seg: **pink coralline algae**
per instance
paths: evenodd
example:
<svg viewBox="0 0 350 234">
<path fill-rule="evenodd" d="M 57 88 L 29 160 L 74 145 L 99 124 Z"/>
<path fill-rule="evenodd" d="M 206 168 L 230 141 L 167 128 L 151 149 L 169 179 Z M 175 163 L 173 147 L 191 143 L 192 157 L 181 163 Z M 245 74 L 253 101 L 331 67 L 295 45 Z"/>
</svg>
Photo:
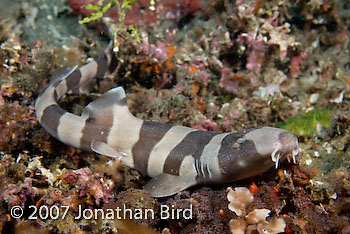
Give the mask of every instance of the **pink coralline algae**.
<svg viewBox="0 0 350 234">
<path fill-rule="evenodd" d="M 239 89 L 238 85 L 239 81 L 237 79 L 233 79 L 235 78 L 235 76 L 229 68 L 224 67 L 221 71 L 221 78 L 220 83 L 223 84 L 224 88 L 228 91 L 233 92 L 238 92 Z"/>
<path fill-rule="evenodd" d="M 292 77 L 296 77 L 300 72 L 300 67 L 304 59 L 308 57 L 307 53 L 300 53 L 300 54 L 293 56 L 292 55 L 290 59 L 291 61 L 291 75 Z"/>
<path fill-rule="evenodd" d="M 30 199 L 32 199 L 36 196 L 37 192 L 37 190 L 36 189 L 32 187 L 32 181 L 30 178 L 26 178 L 23 183 L 13 184 L 8 184 L 3 187 L 3 191 L 1 195 L 4 200 L 7 201 L 8 205 L 11 206 L 19 205 L 24 208 L 26 202 Z"/>
<path fill-rule="evenodd" d="M 165 40 L 157 40 L 156 44 L 149 43 L 147 40 L 143 39 L 142 42 L 142 49 L 144 54 L 149 55 L 161 63 L 165 62 L 166 60 L 171 58 L 176 52 L 176 48 L 172 46 L 172 43 L 177 32 L 176 30 L 172 31 L 167 31 L 167 35 Z"/>
<path fill-rule="evenodd" d="M 250 37 L 247 35 L 246 39 L 248 44 L 248 54 L 249 52 L 248 60 L 246 66 L 247 69 L 257 74 L 260 74 L 262 64 L 264 60 L 265 52 L 267 48 L 267 46 L 265 42 L 261 40 L 260 40 Z M 242 38 L 238 38 L 238 42 L 242 42 Z"/>
<path fill-rule="evenodd" d="M 79 177 L 75 185 L 76 187 L 80 189 L 80 193 L 78 194 L 81 196 L 91 195 L 95 198 L 95 202 L 98 206 L 102 200 L 103 203 L 108 203 L 112 201 L 114 199 L 112 194 L 111 193 L 111 187 L 107 187 L 107 185 L 102 183 L 101 180 L 102 178 L 97 173 L 93 174 L 91 170 L 88 168 L 82 168 L 74 171 L 74 174 L 78 175 Z"/>
<path fill-rule="evenodd" d="M 212 120 L 208 119 L 202 119 L 198 122 L 200 123 L 197 123 L 191 126 L 192 127 L 199 130 L 206 131 L 218 131 L 218 127 L 216 123 Z"/>
</svg>

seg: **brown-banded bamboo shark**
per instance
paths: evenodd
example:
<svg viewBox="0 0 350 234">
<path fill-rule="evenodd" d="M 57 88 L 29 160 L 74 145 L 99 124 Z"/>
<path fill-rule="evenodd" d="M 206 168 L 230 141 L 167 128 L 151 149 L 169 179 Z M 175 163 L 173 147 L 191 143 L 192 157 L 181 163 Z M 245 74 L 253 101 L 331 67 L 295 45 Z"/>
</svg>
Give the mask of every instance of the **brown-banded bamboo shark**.
<svg viewBox="0 0 350 234">
<path fill-rule="evenodd" d="M 58 105 L 57 101 L 69 92 L 86 93 L 89 85 L 95 77 L 104 77 L 116 68 L 117 61 L 110 43 L 104 54 L 97 59 L 79 68 L 67 68 L 53 76 L 49 84 L 39 95 L 35 104 L 36 115 L 43 128 L 60 141 L 68 145 L 85 150 L 118 158 L 125 165 L 136 169 L 144 175 L 153 177 L 144 187 L 155 197 L 169 196 L 194 185 L 231 182 L 263 173 L 274 165 L 278 167 L 279 162 L 287 158 L 295 158 L 299 151 L 298 140 L 293 134 L 285 130 L 269 127 L 260 127 L 239 132 L 223 133 L 208 132 L 182 126 L 175 126 L 142 120 L 132 115 L 128 109 L 124 89 L 119 87 L 110 90 L 86 106 L 81 116 L 75 115 L 64 110 Z"/>
</svg>

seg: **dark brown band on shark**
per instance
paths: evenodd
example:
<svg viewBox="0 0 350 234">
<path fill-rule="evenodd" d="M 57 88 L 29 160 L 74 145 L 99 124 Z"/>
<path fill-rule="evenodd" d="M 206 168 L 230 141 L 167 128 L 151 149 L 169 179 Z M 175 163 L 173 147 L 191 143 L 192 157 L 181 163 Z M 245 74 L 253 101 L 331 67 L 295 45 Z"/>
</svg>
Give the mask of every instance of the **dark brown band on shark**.
<svg viewBox="0 0 350 234">
<path fill-rule="evenodd" d="M 59 98 L 57 93 L 56 88 L 53 92 L 53 96 L 55 101 L 57 102 Z"/>
<path fill-rule="evenodd" d="M 113 73 L 115 69 L 116 69 L 118 64 L 118 60 L 114 52 L 112 50 L 111 55 L 111 59 L 109 67 L 109 73 Z"/>
<path fill-rule="evenodd" d="M 97 70 L 96 77 L 99 78 L 103 78 L 105 75 L 108 70 L 109 72 L 109 67 L 107 55 L 105 54 L 101 55 L 96 61 L 97 65 Z"/>
<path fill-rule="evenodd" d="M 135 164 L 135 168 L 140 171 L 143 175 L 147 175 L 147 169 L 149 157 L 153 148 L 173 126 L 169 124 L 162 124 L 148 121 L 144 121 L 140 130 L 139 136 L 138 140 L 132 148 L 132 153 L 134 160 Z"/>
<path fill-rule="evenodd" d="M 114 122 L 113 120 L 114 116 L 113 110 L 111 109 L 105 109 L 107 110 L 102 113 L 97 113 L 97 117 L 94 113 L 89 113 L 89 117 L 85 122 L 85 126 L 82 132 L 82 137 L 80 141 L 81 148 L 82 147 L 90 149 L 91 144 L 92 140 L 95 140 L 107 143 L 107 139 Z M 126 104 L 126 98 L 122 98 L 121 103 L 123 100 Z M 117 105 L 120 105 L 119 101 Z"/>
<path fill-rule="evenodd" d="M 66 78 L 67 91 L 73 90 L 75 88 L 79 87 L 79 83 L 82 75 L 80 69 L 79 69 L 77 70 L 76 70 L 70 75 Z"/>
<path fill-rule="evenodd" d="M 83 129 L 82 133 L 82 137 L 80 141 L 80 147 L 86 150 L 91 150 L 91 144 L 92 140 L 95 140 L 107 143 L 107 140 L 113 121 L 110 121 L 106 120 L 105 124 L 102 124 L 96 123 L 92 121 L 86 120 L 84 129 Z"/>
<path fill-rule="evenodd" d="M 61 118 L 66 112 L 65 110 L 64 110 L 56 104 L 54 104 L 45 108 L 45 109 L 43 112 L 40 122 L 50 134 L 56 138 L 58 138 L 59 137 L 57 131 L 58 125 L 59 127 L 59 122 Z"/>
<path fill-rule="evenodd" d="M 253 142 L 248 140 L 244 140 L 243 138 L 246 132 L 247 131 L 241 131 L 243 132 L 232 133 L 226 136 L 221 143 L 221 147 L 218 154 L 219 166 L 222 171 L 223 174 L 227 174 L 231 172 L 233 167 L 234 168 L 240 168 L 236 166 L 234 162 L 237 162 L 239 158 L 245 157 L 248 155 L 256 155 L 256 152 L 255 147 Z M 234 158 L 233 156 L 234 153 Z"/>
<path fill-rule="evenodd" d="M 194 160 L 199 160 L 204 148 L 217 133 L 198 131 L 188 133 L 184 138 L 169 154 L 164 164 L 163 171 L 165 173 L 176 175 L 179 175 L 180 167 L 183 160 L 187 155 L 191 155 L 196 159 Z"/>
</svg>

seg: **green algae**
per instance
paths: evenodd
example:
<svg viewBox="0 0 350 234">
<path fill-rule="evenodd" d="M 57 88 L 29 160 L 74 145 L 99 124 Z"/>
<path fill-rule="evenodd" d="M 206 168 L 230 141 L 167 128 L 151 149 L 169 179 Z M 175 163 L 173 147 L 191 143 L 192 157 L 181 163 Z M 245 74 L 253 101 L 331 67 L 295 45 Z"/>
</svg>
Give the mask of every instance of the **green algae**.
<svg viewBox="0 0 350 234">
<path fill-rule="evenodd" d="M 307 137 L 312 136 L 315 132 L 317 128 L 318 125 L 322 125 L 321 126 L 326 129 L 330 127 L 331 123 L 331 119 L 333 115 L 334 111 L 329 109 L 315 109 L 308 112 L 300 114 L 294 117 L 290 118 L 285 122 L 281 122 L 276 125 L 276 127 L 284 129 L 289 131 L 297 136 L 302 136 Z"/>
</svg>

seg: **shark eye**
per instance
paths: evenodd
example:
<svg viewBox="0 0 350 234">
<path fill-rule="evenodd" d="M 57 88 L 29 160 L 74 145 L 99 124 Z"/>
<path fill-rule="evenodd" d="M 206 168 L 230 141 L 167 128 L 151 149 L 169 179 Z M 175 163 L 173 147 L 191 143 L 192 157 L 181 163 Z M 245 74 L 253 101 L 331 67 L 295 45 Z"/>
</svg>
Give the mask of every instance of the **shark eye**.
<svg viewBox="0 0 350 234">
<path fill-rule="evenodd" d="M 243 138 L 238 138 L 236 142 L 239 144 L 243 144 L 245 141 L 245 139 Z"/>
<path fill-rule="evenodd" d="M 241 147 L 239 146 L 245 142 L 245 139 L 243 138 L 239 138 L 232 144 L 232 148 L 235 150 L 237 150 Z"/>
</svg>

